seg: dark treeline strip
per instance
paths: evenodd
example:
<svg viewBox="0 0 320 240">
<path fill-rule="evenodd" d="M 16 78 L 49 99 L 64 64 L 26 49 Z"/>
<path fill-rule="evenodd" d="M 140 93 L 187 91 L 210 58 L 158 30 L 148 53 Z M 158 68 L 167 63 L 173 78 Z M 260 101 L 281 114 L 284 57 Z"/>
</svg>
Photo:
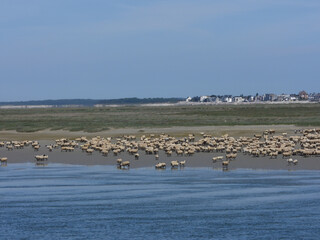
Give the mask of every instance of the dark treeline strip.
<svg viewBox="0 0 320 240">
<path fill-rule="evenodd" d="M 49 100 L 38 100 L 26 101 L 4 102 L 0 102 L 1 107 L 2 106 L 6 105 L 13 106 L 36 105 L 64 106 L 67 105 L 92 106 L 99 104 L 110 105 L 117 104 L 121 105 L 132 104 L 139 104 L 162 103 L 176 103 L 185 99 L 181 98 L 122 98 L 120 99 L 103 99 L 99 100 L 89 99 L 71 99 Z"/>
</svg>

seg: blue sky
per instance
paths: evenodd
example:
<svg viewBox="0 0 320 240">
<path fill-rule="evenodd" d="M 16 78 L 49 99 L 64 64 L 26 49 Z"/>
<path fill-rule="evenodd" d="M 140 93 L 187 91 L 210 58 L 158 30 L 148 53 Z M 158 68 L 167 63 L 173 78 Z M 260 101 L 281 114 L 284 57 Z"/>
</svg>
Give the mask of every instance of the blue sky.
<svg viewBox="0 0 320 240">
<path fill-rule="evenodd" d="M 102 99 L 132 97 L 181 97 L 211 94 L 225 94 L 286 93 L 297 92 L 303 89 L 309 92 L 320 92 L 320 0 L 314 0 L 174 0 L 126 0 L 0 0 L 0 101 L 75 98 L 85 98 Z"/>
</svg>

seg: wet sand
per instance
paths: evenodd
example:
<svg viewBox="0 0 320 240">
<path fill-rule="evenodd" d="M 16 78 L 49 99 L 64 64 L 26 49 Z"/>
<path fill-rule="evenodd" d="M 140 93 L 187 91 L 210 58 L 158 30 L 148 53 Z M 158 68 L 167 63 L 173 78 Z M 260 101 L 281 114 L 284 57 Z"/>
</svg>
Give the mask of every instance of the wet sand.
<svg viewBox="0 0 320 240">
<path fill-rule="evenodd" d="M 206 153 L 202 152 L 196 153 L 192 156 L 178 156 L 174 153 L 170 158 L 162 151 L 159 152 L 159 160 L 155 160 L 155 155 L 148 155 L 143 151 L 139 151 L 139 160 L 135 160 L 134 156 L 129 154 L 126 152 L 121 152 L 118 156 L 114 156 L 111 151 L 108 156 L 104 156 L 99 152 L 95 151 L 91 155 L 77 148 L 72 152 L 61 152 L 61 149 L 53 149 L 52 153 L 46 149 L 45 145 L 54 143 L 54 141 L 46 140 L 48 141 L 40 141 L 41 147 L 39 151 L 35 151 L 31 146 L 26 147 L 23 149 L 14 149 L 13 151 L 9 151 L 4 147 L 0 148 L 0 157 L 7 157 L 8 159 L 7 164 L 29 162 L 36 163 L 35 159 L 35 155 L 47 154 L 49 157 L 48 161 L 44 161 L 45 164 L 58 163 L 80 165 L 112 165 L 116 167 L 116 161 L 119 157 L 124 161 L 130 160 L 130 168 L 137 168 L 154 167 L 157 162 L 165 162 L 167 165 L 167 170 L 171 169 L 170 162 L 174 160 L 183 161 L 181 160 L 186 160 L 186 164 L 185 168 L 194 167 L 204 167 L 222 169 L 222 165 L 221 162 L 212 163 L 212 158 L 218 156 L 225 156 L 225 153 L 215 153 L 217 152 Z M 288 165 L 287 160 L 279 155 L 277 159 L 270 159 L 270 157 L 253 157 L 239 152 L 236 159 L 230 162 L 228 170 L 243 168 L 245 169 L 286 170 L 320 170 L 320 157 L 310 157 L 294 156 L 291 158 L 299 160 L 298 165 Z"/>
</svg>

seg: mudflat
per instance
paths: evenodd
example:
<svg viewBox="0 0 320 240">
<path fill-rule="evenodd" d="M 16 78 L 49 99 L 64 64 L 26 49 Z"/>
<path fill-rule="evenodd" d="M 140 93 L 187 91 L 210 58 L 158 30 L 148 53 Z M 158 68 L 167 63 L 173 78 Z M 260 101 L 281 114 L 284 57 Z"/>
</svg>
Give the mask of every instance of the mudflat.
<svg viewBox="0 0 320 240">
<path fill-rule="evenodd" d="M 39 140 L 39 150 L 36 150 L 30 145 L 20 149 L 7 150 L 6 146 L 0 147 L 0 157 L 8 157 L 7 164 L 16 163 L 31 162 L 36 163 L 35 155 L 48 155 L 48 160 L 43 162 L 44 164 L 57 163 L 84 165 L 110 165 L 117 166 L 117 159 L 121 158 L 124 161 L 130 161 L 130 168 L 146 168 L 153 167 L 159 162 L 165 162 L 169 170 L 171 161 L 186 161 L 185 167 L 177 168 L 181 170 L 190 167 L 202 167 L 218 169 L 222 169 L 222 161 L 213 162 L 213 157 L 222 156 L 225 160 L 227 155 L 224 151 L 220 152 L 216 151 L 206 152 L 200 151 L 190 155 L 173 153 L 169 157 L 164 150 L 159 150 L 158 154 L 148 154 L 142 149 L 138 149 L 139 159 L 135 158 L 134 154 L 130 154 L 126 151 L 121 151 L 116 155 L 111 151 L 106 155 L 101 154 L 101 152 L 96 150 L 91 153 L 88 153 L 80 148 L 82 143 L 79 142 L 79 145 L 70 152 L 61 151 L 61 147 L 54 148 L 50 152 L 47 147 L 56 143 L 55 139 L 64 138 L 72 140 L 84 136 L 89 139 L 98 135 L 101 139 L 108 138 L 112 138 L 112 142 L 114 143 L 124 136 L 133 135 L 138 139 L 134 140 L 139 142 L 139 138 L 144 135 L 149 136 L 153 135 L 158 136 L 162 133 L 177 138 L 186 139 L 189 134 L 193 134 L 197 141 L 201 140 L 205 134 L 214 137 L 221 137 L 222 134 L 227 134 L 231 137 L 237 139 L 244 137 L 252 138 L 254 135 L 261 134 L 264 130 L 272 128 L 276 132 L 276 136 L 291 136 L 303 137 L 302 133 L 297 133 L 297 127 L 292 125 L 255 125 L 250 126 L 213 126 L 191 127 L 153 128 L 136 129 L 132 128 L 116 129 L 112 129 L 96 133 L 75 132 L 65 131 L 53 131 L 47 130 L 31 133 L 18 133 L 14 131 L 4 131 L 0 132 L 0 141 L 29 140 Z M 289 157 L 285 157 L 280 154 L 275 158 L 265 155 L 256 156 L 246 153 L 238 150 L 236 159 L 231 159 L 229 163 L 228 169 L 246 168 L 253 169 L 277 169 L 300 170 L 320 170 L 320 155 L 315 155 L 308 156 L 300 155 L 291 156 L 297 161 L 297 164 L 288 163 Z"/>
<path fill-rule="evenodd" d="M 40 141 L 40 145 L 42 146 L 39 151 L 35 151 L 32 147 L 28 147 L 11 151 L 6 150 L 6 148 L 0 148 L 0 156 L 6 156 L 8 160 L 7 164 L 18 163 L 31 162 L 36 164 L 35 155 L 48 155 L 48 160 L 43 164 L 58 163 L 80 165 L 110 165 L 117 166 L 117 159 L 121 158 L 124 161 L 130 161 L 130 167 L 137 168 L 154 167 L 159 161 L 167 163 L 167 170 L 170 169 L 170 162 L 175 160 L 180 161 L 186 160 L 185 168 L 194 167 L 203 167 L 217 169 L 223 169 L 220 161 L 213 163 L 212 158 L 218 156 L 223 156 L 224 154 L 214 152 L 212 153 L 197 153 L 192 156 L 178 156 L 174 154 L 169 158 L 164 152 L 160 151 L 158 160 L 155 159 L 155 155 L 146 155 L 144 151 L 138 151 L 140 156 L 138 160 L 135 160 L 134 156 L 127 153 L 123 152 L 115 156 L 111 153 L 105 156 L 98 152 L 93 152 L 91 155 L 77 148 L 72 152 L 63 152 L 59 149 L 55 149 L 50 153 L 43 145 L 55 143 L 52 141 Z M 320 170 L 320 157 L 309 157 L 295 156 L 294 158 L 299 161 L 297 165 L 288 164 L 286 159 L 280 156 L 276 159 L 270 159 L 270 157 L 253 157 L 239 152 L 237 158 L 229 162 L 229 170 L 242 168 L 249 169 L 297 170 Z M 175 170 L 181 170 L 182 168 L 172 169 Z"/>
</svg>

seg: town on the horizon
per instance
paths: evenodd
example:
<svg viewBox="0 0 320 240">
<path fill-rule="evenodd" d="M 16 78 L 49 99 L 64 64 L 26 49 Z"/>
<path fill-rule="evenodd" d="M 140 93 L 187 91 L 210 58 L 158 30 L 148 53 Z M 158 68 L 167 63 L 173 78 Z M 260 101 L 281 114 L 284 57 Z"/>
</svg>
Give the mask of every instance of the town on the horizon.
<svg viewBox="0 0 320 240">
<path fill-rule="evenodd" d="M 188 104 L 242 104 L 250 103 L 248 104 L 263 103 L 320 103 L 320 93 L 308 93 L 305 91 L 301 91 L 296 94 L 273 94 L 271 93 L 259 95 L 258 93 L 254 95 L 235 95 L 237 96 L 229 95 L 207 95 L 183 98 L 142 98 L 130 98 L 108 99 L 71 99 L 49 100 L 37 100 L 13 102 L 0 102 L 0 109 L 15 108 L 43 108 L 66 107 L 99 107 L 110 106 L 133 105 L 147 105 Z"/>
<path fill-rule="evenodd" d="M 244 95 L 242 94 L 237 96 L 229 95 L 209 95 L 211 96 L 205 95 L 201 96 L 189 97 L 186 98 L 186 102 L 190 102 L 191 103 L 195 102 L 202 103 L 244 103 L 248 102 L 248 103 L 271 102 L 280 102 L 278 103 L 285 102 L 289 103 L 292 102 L 320 102 L 320 93 L 308 93 L 303 90 L 298 93 L 288 94 L 277 94 L 269 93 L 261 95 L 257 93 L 254 95 Z"/>
</svg>

